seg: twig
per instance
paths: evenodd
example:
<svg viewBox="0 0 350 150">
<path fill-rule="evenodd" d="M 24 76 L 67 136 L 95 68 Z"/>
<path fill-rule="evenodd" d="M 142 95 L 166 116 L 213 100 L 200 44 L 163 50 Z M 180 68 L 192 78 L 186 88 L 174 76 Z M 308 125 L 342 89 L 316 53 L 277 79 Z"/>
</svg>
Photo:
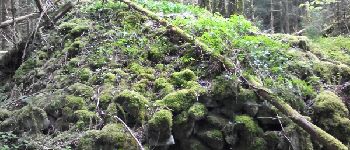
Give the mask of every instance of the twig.
<svg viewBox="0 0 350 150">
<path fill-rule="evenodd" d="M 283 136 L 285 137 L 290 144 L 292 149 L 293 150 L 294 150 L 294 148 L 290 139 L 286 136 L 284 128 L 280 119 L 281 117 L 280 118 L 278 114 L 277 113 L 276 118 L 278 121 L 281 127 Z"/>
<path fill-rule="evenodd" d="M 140 149 L 140 150 L 144 150 L 144 149 L 141 143 L 134 135 L 131 129 L 127 126 L 125 122 L 117 116 L 114 116 L 114 118 L 115 118 L 124 125 L 124 126 L 132 136 L 134 138 L 138 145 Z"/>
</svg>

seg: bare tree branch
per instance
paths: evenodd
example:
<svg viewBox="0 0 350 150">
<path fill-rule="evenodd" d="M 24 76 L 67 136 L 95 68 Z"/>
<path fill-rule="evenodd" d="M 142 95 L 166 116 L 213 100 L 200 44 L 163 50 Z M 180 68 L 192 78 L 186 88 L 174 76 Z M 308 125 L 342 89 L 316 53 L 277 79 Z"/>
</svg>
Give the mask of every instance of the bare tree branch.
<svg viewBox="0 0 350 150">
<path fill-rule="evenodd" d="M 0 28 L 4 28 L 10 25 L 13 25 L 14 23 L 22 21 L 32 17 L 34 17 L 40 14 L 37 13 L 33 13 L 23 16 L 19 17 L 9 20 L 5 21 L 0 23 Z"/>
</svg>

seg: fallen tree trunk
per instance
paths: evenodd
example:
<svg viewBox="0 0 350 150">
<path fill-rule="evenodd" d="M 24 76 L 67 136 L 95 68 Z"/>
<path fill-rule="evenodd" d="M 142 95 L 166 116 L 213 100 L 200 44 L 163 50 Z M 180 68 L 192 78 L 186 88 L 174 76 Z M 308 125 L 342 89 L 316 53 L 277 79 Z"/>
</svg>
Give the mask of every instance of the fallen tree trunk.
<svg viewBox="0 0 350 150">
<path fill-rule="evenodd" d="M 258 94 L 262 98 L 268 101 L 273 105 L 280 111 L 285 115 L 289 117 L 293 122 L 304 129 L 313 139 L 318 141 L 321 144 L 325 146 L 330 150 L 347 150 L 348 148 L 337 139 L 332 136 L 307 120 L 299 113 L 295 110 L 282 99 L 265 89 L 251 83 L 242 76 L 240 77 L 242 84 L 246 84 Z M 126 4 L 130 7 L 138 11 L 143 13 L 152 19 L 167 27 L 168 29 L 177 34 L 181 37 L 188 42 L 194 43 L 194 44 L 213 57 L 223 63 L 225 68 L 232 71 L 236 69 L 234 64 L 230 60 L 223 56 L 218 54 L 214 54 L 212 49 L 204 43 L 187 33 L 183 30 L 178 27 L 172 25 L 164 19 L 158 16 L 154 13 L 129 0 L 119 0 Z"/>
<path fill-rule="evenodd" d="M 74 7 L 74 4 L 70 1 L 68 2 L 63 6 L 59 9 L 59 10 L 54 16 L 53 22 L 55 23 L 56 22 L 60 19 Z"/>
<path fill-rule="evenodd" d="M 13 19 L 5 21 L 0 23 L 0 28 L 4 28 L 18 22 L 28 19 L 32 17 L 38 16 L 40 14 L 36 13 L 33 13 L 23 16 Z"/>
</svg>

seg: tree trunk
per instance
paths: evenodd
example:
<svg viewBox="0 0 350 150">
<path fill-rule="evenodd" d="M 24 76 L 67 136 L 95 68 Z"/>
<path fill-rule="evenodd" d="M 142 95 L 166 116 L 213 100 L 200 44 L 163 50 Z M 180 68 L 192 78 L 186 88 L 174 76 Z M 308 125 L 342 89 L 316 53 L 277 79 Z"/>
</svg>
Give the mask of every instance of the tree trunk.
<svg viewBox="0 0 350 150">
<path fill-rule="evenodd" d="M 285 29 L 286 33 L 291 33 L 290 30 L 290 25 L 289 10 L 289 0 L 286 0 L 285 3 Z"/>
<path fill-rule="evenodd" d="M 1 22 L 5 21 L 6 20 L 7 12 L 6 8 L 7 0 L 1 0 L 1 4 L 0 2 L 1 8 Z M 1 37 L 2 41 L 1 39 L 1 49 L 3 52 L 6 48 L 6 44 L 7 42 L 5 38 L 3 37 Z"/>
<path fill-rule="evenodd" d="M 274 7 L 273 0 L 270 0 L 270 32 L 273 33 L 274 33 L 274 13 L 273 15 Z"/>
</svg>

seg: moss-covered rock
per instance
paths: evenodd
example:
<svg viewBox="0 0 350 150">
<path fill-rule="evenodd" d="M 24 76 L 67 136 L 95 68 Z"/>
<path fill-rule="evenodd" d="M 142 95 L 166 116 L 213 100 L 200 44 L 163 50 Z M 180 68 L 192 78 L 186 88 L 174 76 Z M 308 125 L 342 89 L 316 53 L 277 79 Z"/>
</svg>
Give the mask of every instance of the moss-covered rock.
<svg viewBox="0 0 350 150">
<path fill-rule="evenodd" d="M 81 130 L 84 130 L 86 128 L 91 129 L 96 125 L 98 121 L 98 117 L 96 113 L 97 112 L 93 112 L 86 110 L 78 110 L 74 112 L 75 117 L 79 118 L 78 119 L 78 122 L 76 123 L 77 127 Z"/>
<path fill-rule="evenodd" d="M 181 143 L 181 148 L 183 149 L 198 150 L 210 150 L 210 148 L 204 144 L 204 143 L 199 140 L 195 138 L 191 138 L 187 140 L 182 140 Z"/>
<path fill-rule="evenodd" d="M 0 123 L 0 131 L 13 131 L 17 133 L 17 132 L 22 131 L 39 132 L 47 128 L 49 124 L 49 119 L 48 121 L 47 115 L 45 111 L 39 108 L 28 105 L 24 107 L 19 110 L 14 111 L 11 116 Z"/>
<path fill-rule="evenodd" d="M 149 142 L 152 145 L 158 146 L 163 145 L 167 145 L 174 144 L 173 141 L 171 134 L 172 126 L 173 124 L 172 115 L 171 111 L 167 110 L 159 110 L 161 111 L 157 111 L 148 122 L 149 126 L 148 130 Z"/>
<path fill-rule="evenodd" d="M 79 69 L 77 73 L 78 76 L 81 81 L 88 81 L 92 75 L 94 73 L 88 68 L 81 68 L 83 69 Z"/>
<path fill-rule="evenodd" d="M 331 116 L 335 114 L 339 114 L 339 115 L 344 117 L 348 116 L 349 112 L 346 107 L 344 103 L 342 101 L 335 93 L 329 91 L 326 91 L 322 92 L 316 97 L 314 106 L 313 107 L 314 110 L 316 115 L 318 116 L 322 115 L 323 116 Z"/>
<path fill-rule="evenodd" d="M 5 109 L 0 108 L 0 121 L 4 121 L 6 119 L 10 117 L 11 112 Z"/>
<path fill-rule="evenodd" d="M 208 112 L 208 111 L 205 105 L 204 105 L 200 103 L 195 103 L 194 105 L 189 108 L 188 112 L 190 116 L 196 120 L 200 120 L 206 117 L 206 116 Z"/>
<path fill-rule="evenodd" d="M 66 102 L 66 106 L 74 110 L 82 109 L 86 104 L 85 101 L 83 97 L 80 97 L 72 95 L 67 95 L 65 98 Z"/>
<path fill-rule="evenodd" d="M 113 99 L 115 95 L 115 90 L 113 85 L 109 84 L 105 84 L 102 88 L 102 90 L 99 96 L 99 100 L 102 108 L 103 108 L 107 107 L 108 103 L 110 103 Z"/>
<path fill-rule="evenodd" d="M 197 99 L 197 95 L 194 90 L 186 89 L 181 89 L 183 90 L 176 91 L 171 93 L 167 95 L 161 100 L 157 101 L 158 104 L 163 105 L 168 107 L 174 111 L 178 113 L 184 110 L 188 110 L 193 104 L 196 100 Z"/>
<path fill-rule="evenodd" d="M 108 124 L 101 130 L 91 130 L 86 133 L 83 137 L 79 139 L 79 142 L 78 149 L 85 150 L 106 149 L 116 149 L 114 148 L 121 149 L 137 149 L 137 144 L 135 140 L 132 137 L 124 128 L 121 124 Z"/>
<path fill-rule="evenodd" d="M 195 125 L 195 120 L 190 118 L 190 117 L 187 111 L 184 111 L 180 114 L 175 116 L 173 123 L 174 125 L 173 129 L 173 133 L 176 139 L 185 139 L 190 137 L 193 132 Z"/>
<path fill-rule="evenodd" d="M 130 122 L 134 122 L 141 123 L 145 120 L 146 114 L 146 108 L 147 108 L 149 104 L 149 100 L 137 92 L 128 90 L 124 90 L 116 97 L 115 102 L 119 104 L 123 107 L 124 111 L 128 114 L 128 119 Z"/>
<path fill-rule="evenodd" d="M 332 92 L 328 91 L 323 91 L 325 92 L 322 92 L 316 97 L 314 106 L 313 107 L 314 111 L 313 120 L 314 120 L 316 125 L 317 125 L 340 140 L 344 143 L 346 143 L 350 142 L 350 138 L 346 135 L 350 134 L 350 121 L 348 117 L 349 113 L 349 112 L 345 105 L 342 101 L 337 95 Z"/>
<path fill-rule="evenodd" d="M 234 118 L 236 119 L 234 119 L 238 127 L 242 129 L 242 130 L 247 132 L 247 134 L 256 135 L 261 134 L 262 132 L 262 130 L 254 120 L 252 117 L 245 115 L 239 115 Z"/>
<path fill-rule="evenodd" d="M 179 72 L 175 72 L 171 75 L 171 79 L 174 85 L 180 86 L 181 87 L 185 86 L 185 84 L 189 81 L 196 81 L 198 77 L 196 76 L 194 72 L 188 69 L 184 69 L 186 70 L 183 70 Z"/>
<path fill-rule="evenodd" d="M 157 92 L 159 92 L 160 97 L 163 97 L 168 94 L 175 91 L 173 85 L 171 83 L 170 84 L 166 78 L 159 78 L 155 80 L 155 88 Z"/>
<path fill-rule="evenodd" d="M 104 81 L 104 83 L 107 83 L 114 84 L 114 83 L 116 80 L 116 75 L 110 72 L 107 73 L 103 75 Z"/>
<path fill-rule="evenodd" d="M 236 94 L 238 94 L 239 90 L 238 82 L 236 77 L 226 76 L 228 75 L 221 75 L 223 76 L 218 76 L 213 80 L 212 85 L 211 92 L 213 96 L 216 100 L 220 100 L 231 97 L 235 97 Z"/>
<path fill-rule="evenodd" d="M 212 129 L 214 130 L 210 130 L 200 131 L 198 134 L 199 139 L 204 143 L 205 143 L 210 147 L 213 149 L 218 150 L 219 150 L 223 149 L 224 145 L 224 140 L 223 133 L 219 130 Z"/>
<path fill-rule="evenodd" d="M 77 19 L 73 19 L 68 22 L 64 22 L 58 26 L 59 30 L 62 34 L 67 34 L 73 37 L 77 37 L 81 35 L 85 32 L 88 32 L 90 27 L 89 28 L 88 22 L 90 22 L 90 21 L 85 19 L 81 19 L 75 18 Z"/>
<path fill-rule="evenodd" d="M 80 83 L 76 83 L 68 87 L 68 89 L 69 93 L 77 96 L 81 96 L 87 98 L 89 98 L 93 96 L 94 92 L 93 88 L 87 85 Z"/>
</svg>

